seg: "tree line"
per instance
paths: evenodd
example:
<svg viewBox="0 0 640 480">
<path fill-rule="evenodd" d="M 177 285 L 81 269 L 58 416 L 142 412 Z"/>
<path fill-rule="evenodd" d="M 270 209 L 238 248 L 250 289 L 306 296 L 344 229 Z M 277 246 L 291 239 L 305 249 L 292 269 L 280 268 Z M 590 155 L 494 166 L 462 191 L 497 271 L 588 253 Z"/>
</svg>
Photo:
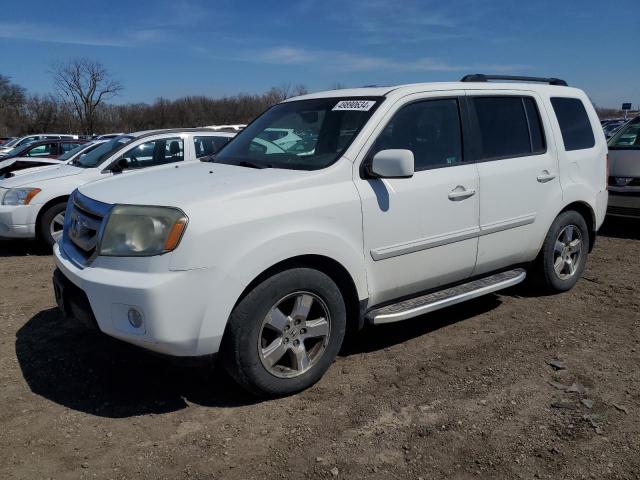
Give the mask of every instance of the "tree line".
<svg viewBox="0 0 640 480">
<path fill-rule="evenodd" d="M 102 64 L 86 58 L 79 58 L 53 64 L 50 71 L 55 89 L 54 93 L 44 95 L 30 94 L 21 86 L 16 84 L 7 76 L 0 74 L 0 136 L 13 136 L 44 132 L 73 133 L 88 135 L 115 132 L 129 132 L 149 129 L 194 127 L 212 125 L 246 123 L 271 106 L 289 97 L 307 93 L 307 89 L 303 85 L 274 87 L 261 94 L 240 94 L 218 98 L 203 96 L 189 96 L 172 100 L 158 97 L 153 103 L 139 103 L 117 104 L 108 102 L 118 96 L 123 89 L 123 85 L 111 76 Z M 623 117 L 623 113 L 619 109 L 596 108 L 601 118 Z M 345 88 L 339 84 L 334 84 L 333 89 Z"/>
<path fill-rule="evenodd" d="M 262 94 L 240 94 L 218 98 L 203 96 L 189 96 L 172 100 L 160 97 L 151 103 L 139 103 L 117 104 L 108 102 L 118 96 L 123 87 L 117 80 L 113 79 L 100 63 L 82 58 L 52 65 L 51 72 L 56 92 L 46 95 L 30 94 L 21 86 L 15 83 L 7 76 L 0 74 L 0 136 L 14 136 L 45 132 L 76 133 L 87 135 L 114 132 L 129 132 L 149 129 L 195 127 L 210 125 L 247 123 L 269 107 L 289 97 L 307 93 L 307 89 L 301 85 L 296 86 L 286 85 L 272 88 Z"/>
</svg>

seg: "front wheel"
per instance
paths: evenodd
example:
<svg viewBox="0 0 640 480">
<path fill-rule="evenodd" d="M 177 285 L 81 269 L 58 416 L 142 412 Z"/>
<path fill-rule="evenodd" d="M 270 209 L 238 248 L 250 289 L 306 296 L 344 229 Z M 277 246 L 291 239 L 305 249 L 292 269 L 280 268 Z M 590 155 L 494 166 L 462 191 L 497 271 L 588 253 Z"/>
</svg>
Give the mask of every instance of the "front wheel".
<svg viewBox="0 0 640 480">
<path fill-rule="evenodd" d="M 66 202 L 61 202 L 51 206 L 41 215 L 38 227 L 38 238 L 43 245 L 48 248 L 52 248 L 53 246 L 62 236 L 64 224 L 64 216 L 66 208 Z"/>
<path fill-rule="evenodd" d="M 560 214 L 553 223 L 546 237 L 537 261 L 537 278 L 546 290 L 553 292 L 562 292 L 567 291 L 574 287 L 578 280 L 582 275 L 586 266 L 587 256 L 589 248 L 589 233 L 587 225 L 582 215 L 575 211 L 567 211 Z"/>
<path fill-rule="evenodd" d="M 231 314 L 222 347 L 222 354 L 226 369 L 241 386 L 259 396 L 273 397 L 291 394 L 309 387 L 319 380 L 334 360 L 344 339 L 346 322 L 346 308 L 340 290 L 332 279 L 323 273 L 309 268 L 297 268 L 279 273 L 259 284 L 241 300 Z"/>
</svg>

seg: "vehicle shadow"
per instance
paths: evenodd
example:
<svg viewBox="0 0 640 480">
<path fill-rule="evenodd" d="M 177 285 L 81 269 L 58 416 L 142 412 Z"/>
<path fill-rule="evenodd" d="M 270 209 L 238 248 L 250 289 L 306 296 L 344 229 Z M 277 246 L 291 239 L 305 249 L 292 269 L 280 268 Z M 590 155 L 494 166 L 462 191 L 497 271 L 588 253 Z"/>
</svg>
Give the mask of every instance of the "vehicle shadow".
<svg viewBox="0 0 640 480">
<path fill-rule="evenodd" d="M 245 392 L 218 366 L 181 366 L 75 324 L 60 317 L 57 309 L 46 309 L 32 317 L 16 334 L 16 354 L 24 379 L 34 393 L 66 407 L 94 415 L 109 418 L 125 418 L 148 414 L 162 414 L 180 410 L 192 403 L 204 406 L 225 408 L 255 404 L 262 400 Z M 345 343 L 340 356 L 370 352 L 388 347 L 431 332 L 496 308 L 502 303 L 495 294 L 395 325 L 384 325 L 368 328 Z"/>
<path fill-rule="evenodd" d="M 32 240 L 4 240 L 0 240 L 0 257 L 28 256 L 33 255 L 44 256 L 51 255 L 50 251 L 48 252 L 36 242 Z"/>
<path fill-rule="evenodd" d="M 356 335 L 348 339 L 340 352 L 340 356 L 348 356 L 356 354 L 366 353 L 387 348 L 451 325 L 490 311 L 500 306 L 502 302 L 498 295 L 491 294 L 466 302 L 398 323 L 385 324 L 367 327 Z"/>
<path fill-rule="evenodd" d="M 66 407 L 98 416 L 113 418 L 123 418 L 147 414 L 158 414 L 172 412 L 185 408 L 189 402 L 205 406 L 231 407 L 255 403 L 260 400 L 242 391 L 220 368 L 204 365 L 186 367 L 176 365 L 166 359 L 152 355 L 106 336 L 89 330 L 62 318 L 56 309 L 49 309 L 40 312 L 32 318 L 17 332 L 15 350 L 24 378 L 33 392 Z"/>
<path fill-rule="evenodd" d="M 614 238 L 627 239 L 640 240 L 640 219 L 617 217 L 606 217 L 605 221 L 598 232 L 598 236 L 601 236 Z"/>
</svg>

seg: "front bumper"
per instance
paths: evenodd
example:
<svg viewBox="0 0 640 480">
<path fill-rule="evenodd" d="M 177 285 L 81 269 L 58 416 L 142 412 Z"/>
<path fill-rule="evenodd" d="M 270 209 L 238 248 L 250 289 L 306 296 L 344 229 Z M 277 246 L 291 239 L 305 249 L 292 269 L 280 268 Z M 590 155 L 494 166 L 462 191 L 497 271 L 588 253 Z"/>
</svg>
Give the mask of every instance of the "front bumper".
<svg viewBox="0 0 640 480">
<path fill-rule="evenodd" d="M 208 285 L 208 271 L 204 269 L 184 271 L 164 271 L 160 273 L 145 271 L 127 271 L 96 267 L 81 268 L 75 265 L 56 244 L 54 248 L 55 263 L 61 275 L 75 287 L 69 290 L 82 292 L 87 302 L 67 302 L 74 305 L 64 313 L 82 320 L 88 318 L 90 325 L 94 320 L 98 329 L 108 335 L 154 352 L 177 357 L 199 357 L 217 353 L 224 331 L 223 321 L 217 328 L 208 328 L 203 333 L 203 323 L 211 303 L 210 292 L 202 286 Z M 67 304 L 66 297 L 63 301 L 63 309 Z M 132 310 L 138 313 L 130 316 Z"/>
<path fill-rule="evenodd" d="M 640 218 L 640 193 L 622 193 L 610 192 L 608 205 L 607 214 L 613 216 Z"/>
<path fill-rule="evenodd" d="M 0 237 L 16 239 L 21 238 L 35 238 L 35 225 L 38 212 L 40 205 L 11 206 L 7 205 L 0 205 Z"/>
</svg>

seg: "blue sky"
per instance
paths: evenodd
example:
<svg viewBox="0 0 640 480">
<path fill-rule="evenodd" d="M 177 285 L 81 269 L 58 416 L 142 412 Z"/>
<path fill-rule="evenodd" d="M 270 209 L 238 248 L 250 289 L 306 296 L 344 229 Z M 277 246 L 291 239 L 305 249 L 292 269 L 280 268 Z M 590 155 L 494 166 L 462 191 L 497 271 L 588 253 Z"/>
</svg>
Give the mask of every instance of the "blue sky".
<svg viewBox="0 0 640 480">
<path fill-rule="evenodd" d="M 0 23 L 0 71 L 34 93 L 47 93 L 54 89 L 48 71 L 52 62 L 82 55 L 100 61 L 126 87 L 116 102 L 149 102 L 160 96 L 171 98 L 192 94 L 219 95 L 262 92 L 272 86 L 304 84 L 311 90 L 325 90 L 338 83 L 348 86 L 377 85 L 459 79 L 463 74 L 476 72 L 555 76 L 567 79 L 571 85 L 582 87 L 598 105 L 617 106 L 624 100 L 640 104 L 640 67 L 638 43 L 640 36 L 640 0 L 533 0 L 425 0 L 301 0 L 293 2 L 265 0 L 188 0 L 124 1 L 2 0 Z"/>
</svg>

